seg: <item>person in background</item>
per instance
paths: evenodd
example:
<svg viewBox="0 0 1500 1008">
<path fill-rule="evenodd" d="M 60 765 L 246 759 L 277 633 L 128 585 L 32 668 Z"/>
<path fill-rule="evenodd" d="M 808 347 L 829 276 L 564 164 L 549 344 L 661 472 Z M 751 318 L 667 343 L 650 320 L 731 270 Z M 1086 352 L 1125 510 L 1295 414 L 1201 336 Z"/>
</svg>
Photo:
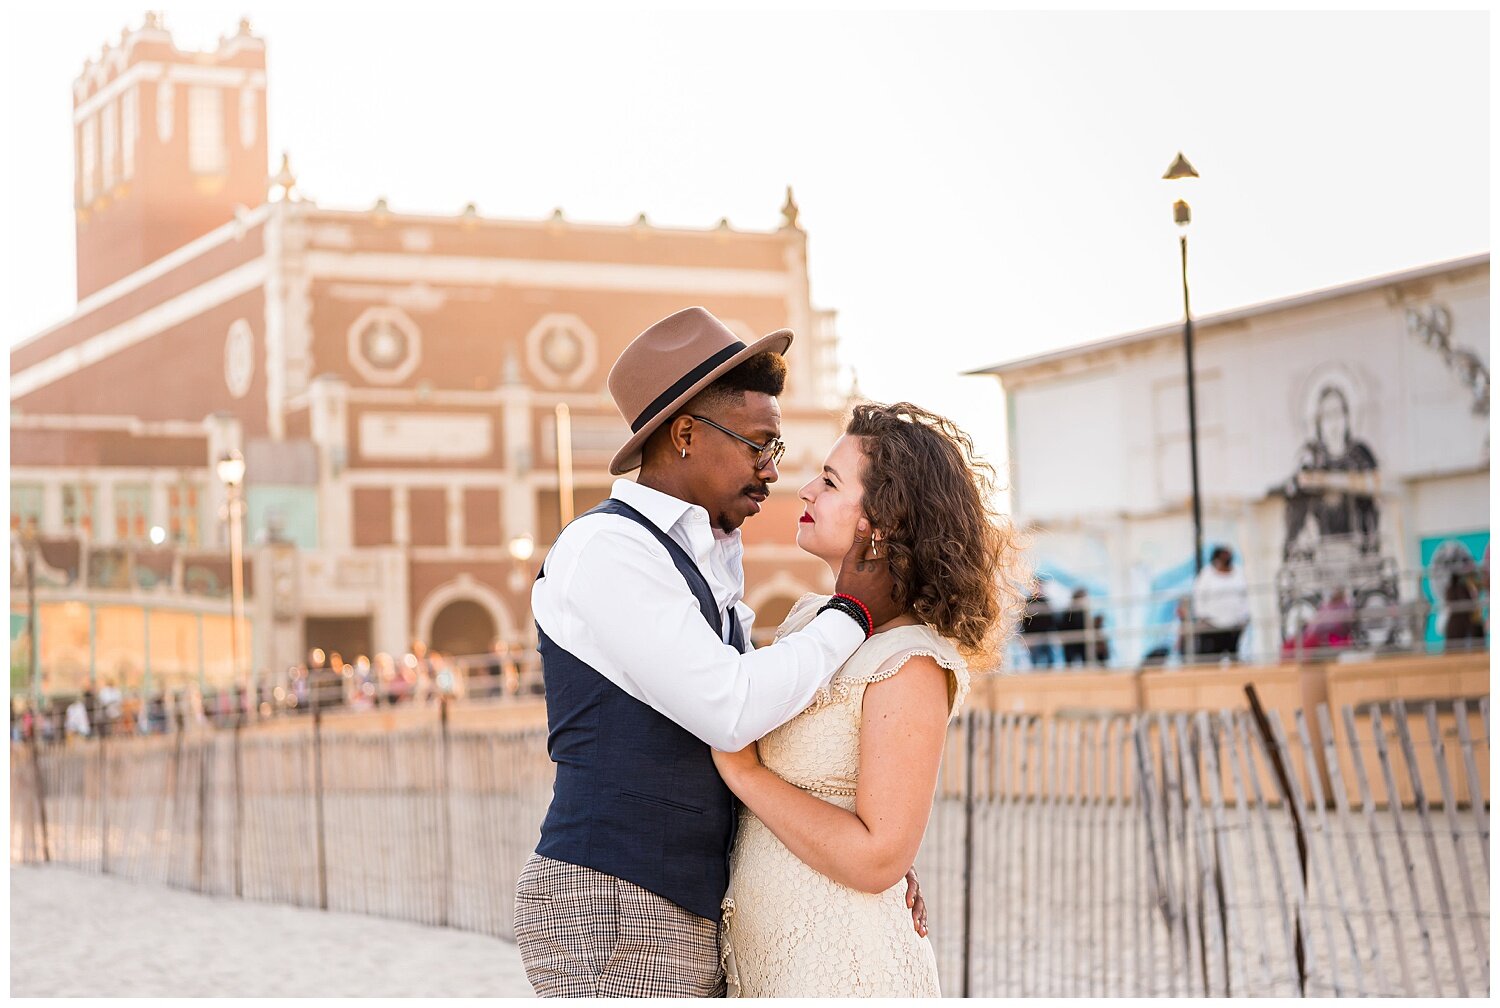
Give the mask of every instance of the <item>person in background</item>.
<svg viewBox="0 0 1500 1008">
<path fill-rule="evenodd" d="M 1294 659 L 1299 656 L 1311 659 L 1322 658 L 1353 644 L 1354 610 L 1344 586 L 1336 586 L 1318 607 L 1311 621 L 1304 629 L 1300 640 L 1290 639 L 1282 644 L 1283 659 Z"/>
<path fill-rule="evenodd" d="M 1093 661 L 1102 667 L 1108 667 L 1110 659 L 1110 645 L 1104 633 L 1104 619 L 1103 614 L 1093 616 L 1092 624 L 1094 633 L 1093 650 Z"/>
<path fill-rule="evenodd" d="M 147 728 L 143 702 L 139 696 L 133 693 L 123 699 L 121 705 L 121 730 L 128 734 L 145 733 Z"/>
<path fill-rule="evenodd" d="M 465 693 L 465 686 L 461 668 L 456 665 L 451 656 L 435 651 L 431 653 L 432 681 L 434 693 L 438 698 L 447 697 L 453 699 L 461 699 Z"/>
<path fill-rule="evenodd" d="M 1056 625 L 1056 617 L 1040 584 L 1036 584 L 1027 600 L 1020 626 L 1020 635 L 1027 648 L 1033 668 L 1051 668 L 1054 663 L 1052 635 Z"/>
<path fill-rule="evenodd" d="M 43 698 L 39 712 L 33 722 L 33 730 L 35 731 L 38 742 L 45 744 L 50 743 L 58 736 L 54 721 L 54 707 L 51 698 Z"/>
<path fill-rule="evenodd" d="M 98 694 L 98 703 L 100 711 L 101 734 L 106 736 L 114 733 L 123 715 L 123 698 L 113 679 L 106 679 Z"/>
<path fill-rule="evenodd" d="M 1241 635 L 1249 622 L 1250 612 L 1248 587 L 1243 572 L 1234 565 L 1234 551 L 1223 545 L 1214 548 L 1209 565 L 1203 568 L 1194 581 L 1192 593 L 1192 606 L 1198 625 L 1196 653 L 1199 658 L 1237 660 Z"/>
<path fill-rule="evenodd" d="M 1450 577 L 1444 593 L 1447 614 L 1443 631 L 1446 651 L 1462 651 L 1482 647 L 1485 636 L 1485 628 L 1480 602 L 1480 590 L 1478 573 L 1470 561 L 1464 568 L 1455 571 Z"/>
<path fill-rule="evenodd" d="M 1175 609 L 1175 613 L 1177 633 L 1175 648 L 1180 660 L 1186 662 L 1190 643 L 1194 632 L 1191 614 L 1191 596 L 1184 596 L 1178 599 Z"/>
<path fill-rule="evenodd" d="M 1079 586 L 1072 593 L 1070 607 L 1064 611 L 1058 623 L 1063 650 L 1064 665 L 1069 667 L 1075 664 L 1088 665 L 1089 657 L 1085 631 L 1088 624 L 1087 590 Z"/>
<path fill-rule="evenodd" d="M 91 733 L 86 704 L 82 696 L 72 699 L 66 710 L 65 719 L 65 730 L 69 737 L 88 738 Z"/>
<path fill-rule="evenodd" d="M 145 732 L 149 734 L 165 733 L 167 729 L 167 713 L 163 695 L 159 691 L 150 697 L 145 711 Z"/>
</svg>

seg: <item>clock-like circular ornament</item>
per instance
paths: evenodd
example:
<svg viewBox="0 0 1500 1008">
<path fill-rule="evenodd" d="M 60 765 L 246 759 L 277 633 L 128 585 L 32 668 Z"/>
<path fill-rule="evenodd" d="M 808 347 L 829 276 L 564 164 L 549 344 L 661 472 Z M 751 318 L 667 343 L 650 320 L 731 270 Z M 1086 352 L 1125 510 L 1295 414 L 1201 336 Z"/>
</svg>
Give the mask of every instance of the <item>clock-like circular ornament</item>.
<svg viewBox="0 0 1500 1008">
<path fill-rule="evenodd" d="M 594 374 L 598 361 L 597 337 L 580 317 L 571 313 L 554 312 L 546 314 L 533 325 L 525 339 L 526 358 L 532 372 L 544 386 L 556 388 L 579 388 Z"/>
<path fill-rule="evenodd" d="M 577 368 L 583 356 L 582 342 L 578 335 L 570 328 L 559 326 L 550 329 L 544 338 L 542 350 L 544 360 L 551 369 L 560 374 L 569 374 Z"/>
<path fill-rule="evenodd" d="M 361 334 L 364 356 L 371 363 L 380 368 L 393 368 L 403 361 L 407 355 L 409 346 L 409 337 L 388 318 L 377 318 L 370 323 Z"/>
<path fill-rule="evenodd" d="M 393 305 L 378 305 L 365 309 L 348 330 L 348 350 L 350 362 L 361 377 L 372 384 L 389 386 L 404 382 L 417 367 L 421 356 L 421 331 L 407 313 Z"/>
</svg>

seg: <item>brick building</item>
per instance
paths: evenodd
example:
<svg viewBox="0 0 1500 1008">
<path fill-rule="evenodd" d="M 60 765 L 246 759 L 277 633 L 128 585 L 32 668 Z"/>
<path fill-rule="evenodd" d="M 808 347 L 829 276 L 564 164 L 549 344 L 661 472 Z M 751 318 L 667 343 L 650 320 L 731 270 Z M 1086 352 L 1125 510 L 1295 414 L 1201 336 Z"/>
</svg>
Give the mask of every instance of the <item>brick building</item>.
<svg viewBox="0 0 1500 1008">
<path fill-rule="evenodd" d="M 74 690 L 91 679 L 227 680 L 228 536 L 215 461 L 234 449 L 245 455 L 248 612 L 256 673 L 273 681 L 314 645 L 352 655 L 404 652 L 413 639 L 456 655 L 486 651 L 494 640 L 531 641 L 528 593 L 533 569 L 559 528 L 558 406 L 569 415 L 575 507 L 580 512 L 608 494 L 607 462 L 627 433 L 606 392 L 606 373 L 625 343 L 655 320 L 689 304 L 703 304 L 748 339 L 786 325 L 797 331 L 783 411 L 788 454 L 778 491 L 747 530 L 748 599 L 771 629 L 800 592 L 826 586 L 827 570 L 795 548 L 796 492 L 835 438 L 844 397 L 837 385 L 832 315 L 810 304 L 806 241 L 789 191 L 777 231 L 658 228 L 642 217 L 629 226 L 483 218 L 472 204 L 450 216 L 327 209 L 301 198 L 287 161 L 267 180 L 265 43 L 244 23 L 212 52 L 181 52 L 155 16 L 86 66 L 74 86 L 78 306 L 68 318 L 11 349 L 12 529 L 40 534 L 41 665 L 49 691 Z"/>
</svg>

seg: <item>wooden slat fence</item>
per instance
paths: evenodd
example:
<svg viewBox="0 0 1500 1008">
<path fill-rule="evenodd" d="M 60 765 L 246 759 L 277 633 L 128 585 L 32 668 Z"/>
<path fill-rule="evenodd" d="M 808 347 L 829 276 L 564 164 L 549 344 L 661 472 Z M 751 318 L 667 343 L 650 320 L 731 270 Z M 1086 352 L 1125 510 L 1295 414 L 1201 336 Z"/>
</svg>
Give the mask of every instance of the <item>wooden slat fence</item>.
<svg viewBox="0 0 1500 1008">
<path fill-rule="evenodd" d="M 945 992 L 977 996 L 1483 995 L 1488 993 L 1488 697 L 1456 701 L 1369 704 L 1259 721 L 1248 711 L 1050 716 L 974 711 L 953 724 L 938 797 L 918 862 Z M 53 862 L 207 893 L 357 912 L 511 937 L 513 880 L 534 846 L 553 780 L 542 730 L 452 730 L 445 716 L 428 728 L 384 734 L 255 734 L 230 731 L 11 749 L 12 861 Z"/>
</svg>

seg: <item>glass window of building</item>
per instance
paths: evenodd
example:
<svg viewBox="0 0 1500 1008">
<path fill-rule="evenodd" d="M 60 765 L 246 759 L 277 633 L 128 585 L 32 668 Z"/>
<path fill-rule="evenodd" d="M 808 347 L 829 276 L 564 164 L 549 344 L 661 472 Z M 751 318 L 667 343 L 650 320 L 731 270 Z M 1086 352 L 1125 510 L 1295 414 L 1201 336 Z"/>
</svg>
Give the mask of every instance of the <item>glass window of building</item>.
<svg viewBox="0 0 1500 1008">
<path fill-rule="evenodd" d="M 223 95 L 218 88 L 200 86 L 189 89 L 189 158 L 191 171 L 198 174 L 218 174 L 225 171 L 226 161 L 223 114 Z"/>
<path fill-rule="evenodd" d="M 94 533 L 95 507 L 95 487 L 89 484 L 65 484 L 62 488 L 62 518 L 64 527 L 68 532 L 85 537 L 92 537 Z"/>
<path fill-rule="evenodd" d="M 88 117 L 80 127 L 80 168 L 82 199 L 85 204 L 92 202 L 94 196 L 97 165 L 97 117 Z"/>
<path fill-rule="evenodd" d="M 194 484 L 184 481 L 169 487 L 168 491 L 169 513 L 169 536 L 173 544 L 186 547 L 195 547 L 199 545 L 200 505 L 200 497 L 198 487 Z"/>
<path fill-rule="evenodd" d="M 150 517 L 150 487 L 146 484 L 118 484 L 114 489 L 115 532 L 117 540 L 123 542 L 135 541 L 142 542 L 149 541 Z"/>
<path fill-rule="evenodd" d="M 128 180 L 133 174 L 135 151 L 139 125 L 139 91 L 132 87 L 122 95 L 120 112 L 121 120 L 121 178 Z"/>
<path fill-rule="evenodd" d="M 38 484 L 12 483 L 10 498 L 11 528 L 12 532 L 19 532 L 27 530 L 40 531 L 43 506 L 43 487 Z"/>
<path fill-rule="evenodd" d="M 101 161 L 103 189 L 107 192 L 113 187 L 116 179 L 117 133 L 117 107 L 114 102 L 106 103 L 101 111 Z"/>
</svg>

